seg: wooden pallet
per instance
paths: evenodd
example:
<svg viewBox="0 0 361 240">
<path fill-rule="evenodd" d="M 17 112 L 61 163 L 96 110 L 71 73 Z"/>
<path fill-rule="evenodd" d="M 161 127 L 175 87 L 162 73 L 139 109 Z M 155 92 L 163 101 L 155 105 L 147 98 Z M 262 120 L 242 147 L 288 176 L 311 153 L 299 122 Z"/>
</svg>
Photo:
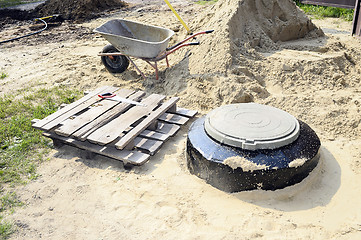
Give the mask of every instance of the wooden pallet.
<svg viewBox="0 0 361 240">
<path fill-rule="evenodd" d="M 126 89 L 121 89 L 114 87 L 104 86 L 93 91 L 77 101 L 68 105 L 47 117 L 41 120 L 33 120 L 33 127 L 44 131 L 43 135 L 52 139 L 55 146 L 59 146 L 63 144 L 71 145 L 84 150 L 116 159 L 122 161 L 126 164 L 137 165 L 141 165 L 148 161 L 151 155 L 155 154 L 166 140 L 177 132 L 183 124 L 196 115 L 196 111 L 176 107 L 176 103 L 180 98 L 174 97 L 167 99 L 165 95 L 153 94 L 146 97 L 144 91 L 134 91 Z M 118 96 L 142 103 L 143 106 L 134 105 L 127 103 L 114 101 L 107 99 L 101 99 L 98 94 L 113 92 Z"/>
</svg>

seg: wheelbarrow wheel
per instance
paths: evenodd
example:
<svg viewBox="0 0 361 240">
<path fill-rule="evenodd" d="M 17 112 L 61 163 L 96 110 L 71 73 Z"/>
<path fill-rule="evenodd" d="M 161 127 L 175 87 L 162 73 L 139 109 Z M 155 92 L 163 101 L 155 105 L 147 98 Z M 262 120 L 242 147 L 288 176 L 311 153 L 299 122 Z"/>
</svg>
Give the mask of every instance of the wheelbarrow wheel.
<svg viewBox="0 0 361 240">
<path fill-rule="evenodd" d="M 129 64 L 129 60 L 126 56 L 122 55 L 117 55 L 119 56 L 101 56 L 101 58 L 102 62 L 108 71 L 112 73 L 121 73 L 123 72 L 128 68 Z M 108 45 L 104 47 L 102 52 L 104 53 L 108 53 L 119 52 L 113 45 Z"/>
</svg>

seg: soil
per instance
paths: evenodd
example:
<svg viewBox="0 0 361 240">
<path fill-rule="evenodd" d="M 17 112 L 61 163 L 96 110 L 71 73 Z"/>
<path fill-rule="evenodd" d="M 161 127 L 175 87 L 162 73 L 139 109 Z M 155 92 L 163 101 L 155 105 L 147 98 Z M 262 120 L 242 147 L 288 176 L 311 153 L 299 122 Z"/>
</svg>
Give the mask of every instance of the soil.
<svg viewBox="0 0 361 240">
<path fill-rule="evenodd" d="M 69 147 L 53 150 L 48 161 L 39 166 L 39 179 L 17 189 L 20 199 L 27 204 L 8 216 L 18 227 L 12 239 L 247 239 L 359 239 L 361 235 L 361 208 L 359 202 L 361 191 L 361 123 L 360 119 L 361 103 L 361 41 L 349 35 L 352 23 L 337 19 L 310 19 L 289 0 L 220 0 L 214 6 L 198 6 L 191 1 L 175 1 L 173 5 L 193 31 L 215 29 L 213 33 L 199 36 L 200 45 L 183 48 L 169 56 L 170 68 L 166 68 L 165 62 L 160 62 L 160 79 L 156 81 L 154 70 L 141 60 L 134 60 L 147 77 L 145 81 L 132 66 L 122 74 L 112 74 L 106 71 L 97 54 L 109 42 L 91 31 L 111 19 L 122 18 L 173 29 L 176 33 L 170 45 L 186 38 L 186 31 L 162 1 L 139 1 L 134 7 L 111 10 L 95 19 L 81 23 L 66 21 L 37 35 L 1 45 L 0 69 L 10 76 L 0 81 L 0 96 L 25 88 L 32 89 L 60 86 L 89 90 L 106 85 L 111 85 L 180 97 L 180 107 L 198 110 L 200 116 L 219 106 L 232 103 L 253 102 L 270 105 L 288 112 L 312 127 L 321 139 L 321 162 L 311 175 L 299 184 L 277 191 L 254 191 L 232 194 L 219 191 L 188 172 L 185 157 L 186 126 L 143 166 L 125 170 L 121 162 L 99 157 L 92 159 L 83 158 L 78 150 Z M 27 32 L 27 23 L 15 21 L 2 25 L 0 40 Z"/>
<path fill-rule="evenodd" d="M 81 21 L 88 20 L 97 16 L 101 12 L 105 10 L 123 7 L 127 6 L 125 2 L 120 0 L 79 0 L 75 1 L 71 0 L 48 0 L 42 5 L 38 6 L 35 10 L 39 16 L 48 16 L 56 14 L 60 14 L 64 19 L 71 20 Z"/>
<path fill-rule="evenodd" d="M 4 9 L 0 9 L 0 19 L 9 18 L 19 20 L 29 20 L 34 18 L 50 16 L 55 15 L 60 15 L 62 20 L 72 20 L 78 22 L 82 22 L 96 17 L 103 11 L 117 8 L 126 7 L 127 5 L 124 1 L 118 0 L 79 0 L 75 1 L 69 0 L 46 0 L 43 4 L 37 5 L 35 9 L 27 10 L 16 9 L 10 8 Z"/>
</svg>

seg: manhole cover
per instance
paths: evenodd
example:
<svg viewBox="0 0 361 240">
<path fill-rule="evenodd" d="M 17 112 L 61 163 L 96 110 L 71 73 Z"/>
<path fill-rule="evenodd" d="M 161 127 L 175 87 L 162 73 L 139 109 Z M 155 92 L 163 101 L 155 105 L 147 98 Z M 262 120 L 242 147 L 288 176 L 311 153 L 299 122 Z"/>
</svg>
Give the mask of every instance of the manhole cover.
<svg viewBox="0 0 361 240">
<path fill-rule="evenodd" d="M 205 130 L 210 136 L 221 143 L 250 150 L 263 149 L 275 149 L 289 144 L 298 138 L 300 127 L 296 118 L 284 111 L 273 107 L 254 103 L 246 103 L 244 104 L 233 104 L 220 107 L 214 110 L 207 115 L 205 121 Z"/>
</svg>

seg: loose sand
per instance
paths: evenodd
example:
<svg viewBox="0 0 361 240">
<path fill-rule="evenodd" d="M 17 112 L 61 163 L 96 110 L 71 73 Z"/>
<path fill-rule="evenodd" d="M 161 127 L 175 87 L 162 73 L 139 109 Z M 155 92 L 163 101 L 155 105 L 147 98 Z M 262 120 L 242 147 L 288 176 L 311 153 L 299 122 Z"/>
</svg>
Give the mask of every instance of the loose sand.
<svg viewBox="0 0 361 240">
<path fill-rule="evenodd" d="M 308 124 L 316 131 L 322 142 L 320 163 L 310 176 L 298 185 L 276 191 L 258 191 L 230 194 L 217 190 L 187 171 L 185 155 L 186 126 L 143 166 L 126 171 L 120 162 L 99 157 L 89 160 L 82 158 L 77 150 L 67 147 L 51 151 L 50 159 L 39 167 L 40 178 L 18 189 L 19 197 L 27 204 L 8 217 L 14 220 L 19 229 L 11 239 L 223 239 L 361 239 L 361 233 L 361 153 L 360 94 L 361 52 L 360 41 L 350 36 L 351 23 L 335 19 L 309 20 L 288 0 L 252 1 L 219 0 L 216 5 L 208 7 L 194 5 L 188 2 L 174 4 L 181 15 L 194 31 L 212 29 L 217 30 L 210 35 L 200 36 L 201 45 L 182 49 L 170 56 L 171 68 L 166 69 L 165 62 L 161 64 L 160 80 L 156 81 L 153 70 L 142 61 L 136 61 L 149 79 L 143 80 L 132 67 L 122 74 L 111 74 L 104 69 L 97 54 L 107 43 L 102 37 L 92 33 L 92 29 L 111 19 L 124 18 L 172 29 L 178 31 L 171 44 L 185 37 L 185 30 L 162 1 L 144 2 L 127 10 L 112 11 L 100 18 L 81 24 L 65 23 L 33 37 L 2 45 L 0 49 L 0 68 L 10 76 L 1 81 L 0 90 L 1 95 L 26 87 L 33 89 L 57 85 L 89 90 L 105 85 L 110 85 L 181 97 L 180 106 L 198 110 L 201 115 L 223 104 L 252 101 L 281 108 Z M 21 30 L 11 24 L 2 26 L 1 31 L 9 35 Z"/>
<path fill-rule="evenodd" d="M 252 172 L 256 170 L 268 169 L 269 168 L 267 165 L 257 164 L 250 161 L 245 158 L 241 157 L 232 157 L 225 159 L 222 163 L 229 166 L 233 169 L 241 168 L 243 172 Z"/>
</svg>

